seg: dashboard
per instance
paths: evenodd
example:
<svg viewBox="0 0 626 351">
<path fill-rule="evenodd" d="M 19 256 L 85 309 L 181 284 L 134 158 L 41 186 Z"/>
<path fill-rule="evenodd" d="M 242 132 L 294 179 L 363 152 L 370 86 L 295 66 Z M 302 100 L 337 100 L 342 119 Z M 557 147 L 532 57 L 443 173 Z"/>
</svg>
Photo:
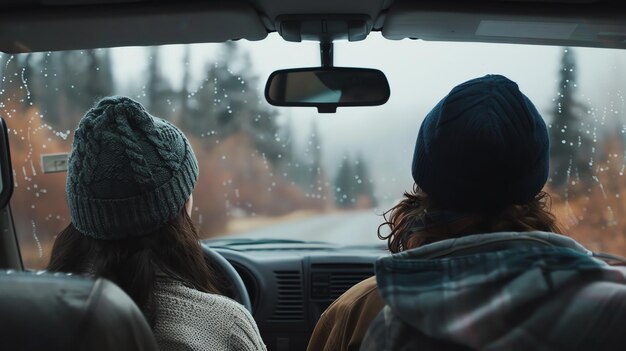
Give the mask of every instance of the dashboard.
<svg viewBox="0 0 626 351">
<path fill-rule="evenodd" d="M 283 241 L 273 242 L 221 242 L 209 240 L 204 242 L 229 261 L 242 278 L 251 300 L 253 314 L 265 343 L 269 351 L 305 350 L 312 332 L 321 314 L 334 300 L 355 284 L 374 275 L 374 262 L 387 253 L 380 247 L 339 247 L 326 244 L 321 244 Z"/>
</svg>

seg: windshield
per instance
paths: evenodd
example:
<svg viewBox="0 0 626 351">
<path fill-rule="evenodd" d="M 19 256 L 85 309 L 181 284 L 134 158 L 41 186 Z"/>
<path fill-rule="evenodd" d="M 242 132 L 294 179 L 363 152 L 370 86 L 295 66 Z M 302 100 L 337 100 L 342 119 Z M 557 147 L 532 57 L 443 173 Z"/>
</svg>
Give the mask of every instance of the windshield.
<svg viewBox="0 0 626 351">
<path fill-rule="evenodd" d="M 380 245 L 376 230 L 383 221 L 381 214 L 395 204 L 413 184 L 410 170 L 415 138 L 424 115 L 454 86 L 466 80 L 491 73 L 507 75 L 534 102 L 548 124 L 552 140 L 551 176 L 546 189 L 553 197 L 553 209 L 566 232 L 592 249 L 626 256 L 626 203 L 620 191 L 626 184 L 624 89 L 626 51 L 613 50 L 470 43 L 441 43 L 405 40 L 390 41 L 373 32 L 364 42 L 335 44 L 335 65 L 377 68 L 387 75 L 391 88 L 391 99 L 380 107 L 339 108 L 336 114 L 318 114 L 314 108 L 277 108 L 269 106 L 262 97 L 265 80 L 275 69 L 320 65 L 317 43 L 287 43 L 275 34 L 260 42 L 239 41 L 226 43 L 122 48 L 13 55 L 0 54 L 0 114 L 8 123 L 16 188 L 11 205 L 26 267 L 45 268 L 55 236 L 70 221 L 65 197 L 65 154 L 71 150 L 72 134 L 83 114 L 101 96 L 125 94 L 142 102 L 153 115 L 167 119 L 183 130 L 191 141 L 200 164 L 200 178 L 194 192 L 193 220 L 200 226 L 202 238 L 264 239 L 327 242 L 336 245 Z"/>
</svg>

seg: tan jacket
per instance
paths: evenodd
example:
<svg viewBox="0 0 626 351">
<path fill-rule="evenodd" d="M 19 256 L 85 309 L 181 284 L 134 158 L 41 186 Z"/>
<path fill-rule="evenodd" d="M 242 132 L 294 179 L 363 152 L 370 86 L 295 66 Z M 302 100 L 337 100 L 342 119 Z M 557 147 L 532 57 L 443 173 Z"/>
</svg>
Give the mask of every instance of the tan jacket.
<svg viewBox="0 0 626 351">
<path fill-rule="evenodd" d="M 355 285 L 334 301 L 322 315 L 315 328 L 308 345 L 307 351 L 355 351 L 359 350 L 361 343 L 372 320 L 377 316 L 385 305 L 377 289 L 375 277 L 371 277 Z"/>
</svg>

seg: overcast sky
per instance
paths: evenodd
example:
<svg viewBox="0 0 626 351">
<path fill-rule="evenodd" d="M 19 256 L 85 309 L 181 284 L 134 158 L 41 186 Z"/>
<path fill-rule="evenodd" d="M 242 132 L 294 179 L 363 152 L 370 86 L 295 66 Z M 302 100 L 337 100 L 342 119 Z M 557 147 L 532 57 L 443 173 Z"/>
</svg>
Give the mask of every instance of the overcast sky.
<svg viewBox="0 0 626 351">
<path fill-rule="evenodd" d="M 402 190 L 411 188 L 410 167 L 414 143 L 421 122 L 427 112 L 456 85 L 466 80 L 491 73 L 502 74 L 517 82 L 522 90 L 536 105 L 547 121 L 551 119 L 552 99 L 557 93 L 558 71 L 563 48 L 522 45 L 428 42 L 407 40 L 397 41 L 386 40 L 378 33 L 372 33 L 365 41 L 352 43 L 344 42 L 335 43 L 335 65 L 377 68 L 387 75 L 391 88 L 391 99 L 381 107 L 339 108 L 337 113 L 319 115 L 314 108 L 279 108 L 282 122 L 291 118 L 298 146 L 304 143 L 313 119 L 317 120 L 322 140 L 325 162 L 331 167 L 338 164 L 341 155 L 361 153 L 367 158 L 380 195 L 386 194 L 397 199 Z M 614 97 L 617 90 L 625 91 L 626 65 L 626 50 L 617 50 L 576 48 L 579 97 L 597 108 L 607 105 Z M 259 77 L 259 93 L 263 90 L 266 77 L 276 69 L 313 66 L 319 66 L 319 45 L 313 42 L 287 43 L 276 34 L 271 34 L 267 39 L 258 42 L 238 41 L 239 46 L 250 53 L 253 65 L 250 69 Z M 119 48 L 114 50 L 113 60 L 117 82 L 122 86 L 131 86 L 145 78 L 147 59 L 145 48 Z M 180 87 L 182 76 L 182 45 L 162 46 L 164 72 L 174 85 Z M 191 67 L 196 78 L 201 80 L 206 63 L 214 60 L 222 44 L 194 44 L 192 48 Z M 618 104 L 624 105 L 623 98 Z"/>
</svg>

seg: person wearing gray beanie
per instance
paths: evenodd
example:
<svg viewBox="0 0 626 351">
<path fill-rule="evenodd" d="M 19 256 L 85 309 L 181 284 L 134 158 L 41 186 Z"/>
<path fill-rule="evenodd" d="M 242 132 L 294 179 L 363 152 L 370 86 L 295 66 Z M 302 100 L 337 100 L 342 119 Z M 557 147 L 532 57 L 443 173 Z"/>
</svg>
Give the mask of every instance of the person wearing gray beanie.
<svg viewBox="0 0 626 351">
<path fill-rule="evenodd" d="M 198 163 L 189 142 L 179 130 L 167 121 L 150 116 L 139 103 L 124 97 L 105 98 L 86 113 L 74 135 L 73 148 L 69 161 L 66 191 L 72 222 L 82 234 L 98 239 L 109 240 L 145 235 L 164 225 L 178 215 L 190 196 L 198 178 Z"/>
<path fill-rule="evenodd" d="M 153 329 L 160 350 L 229 350 L 232 345 L 237 345 L 237 350 L 266 350 L 253 318 L 243 306 L 221 295 L 226 288 L 206 260 L 199 242 L 199 236 L 190 218 L 191 208 L 191 195 L 198 179 L 198 163 L 188 140 L 178 128 L 164 120 L 150 115 L 141 104 L 127 97 L 115 96 L 102 99 L 84 115 L 75 133 L 68 168 L 66 190 L 71 222 L 55 239 L 48 270 L 91 275 L 109 279 L 120 286 L 139 306 Z"/>
</svg>

